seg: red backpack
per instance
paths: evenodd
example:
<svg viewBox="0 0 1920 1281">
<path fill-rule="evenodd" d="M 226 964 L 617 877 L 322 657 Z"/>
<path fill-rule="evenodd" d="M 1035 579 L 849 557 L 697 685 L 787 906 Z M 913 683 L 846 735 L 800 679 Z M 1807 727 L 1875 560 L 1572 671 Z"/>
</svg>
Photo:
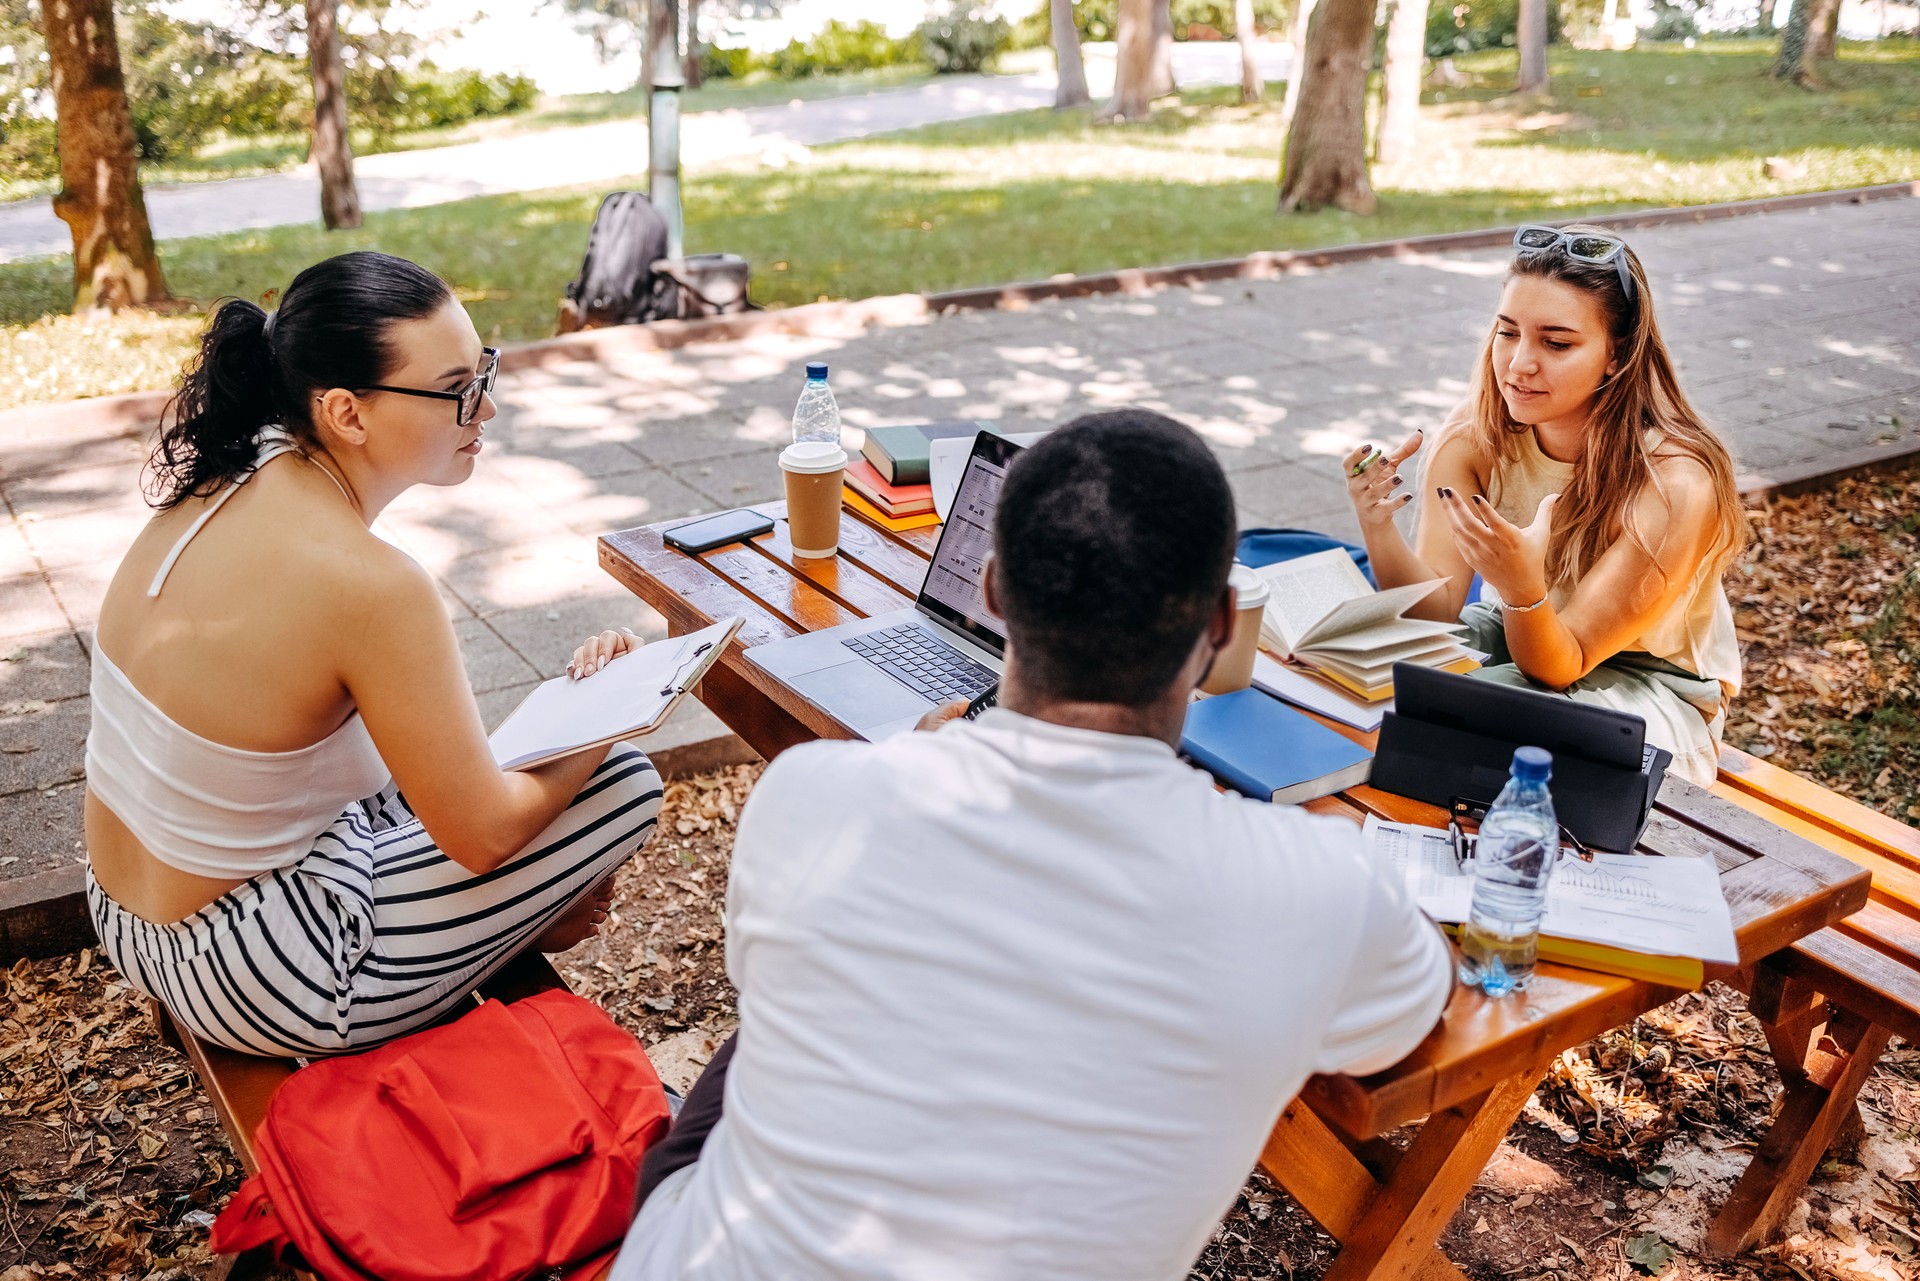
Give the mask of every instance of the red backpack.
<svg viewBox="0 0 1920 1281">
<path fill-rule="evenodd" d="M 451 1281 L 455 1278 L 585 1278 L 617 1249 L 631 1220 L 642 1154 L 667 1128 L 670 1114 L 661 1082 L 639 1044 L 595 1005 L 563 990 L 551 990 L 506 1006 L 491 1000 L 457 1020 L 356 1056 L 319 1061 L 295 1073 L 276 1092 L 255 1138 L 260 1172 L 246 1181 L 212 1227 L 212 1247 L 222 1254 L 271 1245 L 276 1260 L 308 1268 L 331 1281 Z"/>
</svg>

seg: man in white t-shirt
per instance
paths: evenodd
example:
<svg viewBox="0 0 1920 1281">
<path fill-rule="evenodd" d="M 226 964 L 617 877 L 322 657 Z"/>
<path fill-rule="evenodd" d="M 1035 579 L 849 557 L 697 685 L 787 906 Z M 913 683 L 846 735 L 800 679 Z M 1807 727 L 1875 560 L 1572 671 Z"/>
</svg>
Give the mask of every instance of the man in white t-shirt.
<svg viewBox="0 0 1920 1281">
<path fill-rule="evenodd" d="M 999 706 L 978 719 L 876 744 L 826 742 L 790 749 L 768 768 L 741 816 L 728 893 L 727 968 L 739 991 L 740 1029 L 697 1084 L 670 1137 L 648 1157 L 642 1208 L 612 1269 L 614 1281 L 773 1281 L 781 1278 L 1162 1281 L 1182 1279 L 1244 1180 L 1281 1111 L 1312 1072 L 1376 1072 L 1406 1055 L 1435 1023 L 1453 985 L 1446 942 L 1365 849 L 1354 824 L 1223 794 L 1175 755 L 1187 701 L 1231 632 L 1234 501 L 1218 462 L 1193 432 L 1155 413 L 1095 414 L 1054 432 L 1015 460 L 1000 495 L 987 590 L 1010 635 Z"/>
</svg>

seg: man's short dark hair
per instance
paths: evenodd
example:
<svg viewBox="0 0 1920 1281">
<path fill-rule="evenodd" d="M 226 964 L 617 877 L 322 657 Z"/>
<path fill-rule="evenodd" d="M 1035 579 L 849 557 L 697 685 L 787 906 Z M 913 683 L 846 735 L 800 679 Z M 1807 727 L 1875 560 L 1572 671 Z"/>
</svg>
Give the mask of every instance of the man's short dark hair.
<svg viewBox="0 0 1920 1281">
<path fill-rule="evenodd" d="M 993 536 L 999 599 L 1022 680 L 1046 696 L 1079 701 L 1141 705 L 1160 697 L 1178 674 L 1224 592 L 1235 545 L 1235 510 L 1228 479 L 1210 450 L 1192 430 L 1165 416 L 1142 409 L 1089 414 L 1053 432 L 1016 458 L 1000 492 Z"/>
</svg>

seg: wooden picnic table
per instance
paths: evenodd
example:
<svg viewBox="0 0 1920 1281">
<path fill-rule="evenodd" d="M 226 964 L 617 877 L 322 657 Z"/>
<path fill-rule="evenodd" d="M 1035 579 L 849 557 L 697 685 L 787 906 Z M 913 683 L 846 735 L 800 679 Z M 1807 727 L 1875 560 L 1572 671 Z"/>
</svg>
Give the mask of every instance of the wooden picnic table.
<svg viewBox="0 0 1920 1281">
<path fill-rule="evenodd" d="M 1420 1277 L 1440 1281 L 1462 1275 L 1436 1248 L 1437 1239 L 1557 1055 L 1678 996 L 1679 989 L 1543 962 L 1529 991 L 1498 1002 L 1466 988 L 1457 990 L 1436 1030 L 1408 1058 L 1370 1077 L 1315 1076 L 1283 1115 L 1262 1152 L 1263 1165 L 1342 1246 L 1326 1281 Z M 829 561 L 794 558 L 781 503 L 755 508 L 776 520 L 769 534 L 692 557 L 665 546 L 661 535 L 680 521 L 610 533 L 598 541 L 601 565 L 665 617 L 673 634 L 684 634 L 736 613 L 746 618 L 736 641 L 698 690 L 701 701 L 767 760 L 798 742 L 857 735 L 743 658 L 745 648 L 912 605 L 930 561 L 938 528 L 893 533 L 845 512 L 839 553 Z M 1861 866 L 1741 806 L 1737 791 L 1716 794 L 1669 777 L 1639 848 L 1650 854 L 1703 855 L 1716 859 L 1739 945 L 1739 967 L 1709 966 L 1708 977 L 1745 981 L 1754 963 L 1864 907 L 1870 875 Z M 1316 812 L 1444 825 L 1445 814 L 1431 806 L 1361 786 L 1309 805 Z M 1420 1128 L 1404 1150 L 1382 1137 L 1413 1122 Z M 1370 744 L 1371 737 L 1328 722 L 1335 729 Z"/>
</svg>

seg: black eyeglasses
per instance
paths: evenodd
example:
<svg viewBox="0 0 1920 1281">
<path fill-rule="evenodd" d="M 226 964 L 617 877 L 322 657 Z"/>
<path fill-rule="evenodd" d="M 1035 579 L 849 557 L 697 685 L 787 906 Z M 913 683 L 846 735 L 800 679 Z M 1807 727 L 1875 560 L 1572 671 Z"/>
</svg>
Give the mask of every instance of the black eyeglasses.
<svg viewBox="0 0 1920 1281">
<path fill-rule="evenodd" d="M 458 405 L 457 425 L 464 427 L 471 423 L 484 397 L 492 391 L 497 375 L 500 353 L 498 349 L 483 348 L 481 369 L 473 380 L 457 391 L 437 391 L 381 385 L 371 385 L 358 389 L 362 391 L 379 391 L 428 398 L 455 401 Z"/>
<path fill-rule="evenodd" d="M 1477 852 L 1478 833 L 1468 833 L 1462 826 L 1463 820 L 1478 823 L 1485 820 L 1489 804 L 1456 796 L 1451 798 L 1447 832 L 1456 870 L 1464 873 L 1466 864 L 1473 861 Z M 1595 852 L 1578 839 L 1564 824 L 1559 824 L 1561 842 L 1555 864 L 1571 853 L 1583 862 L 1594 862 Z"/>
<path fill-rule="evenodd" d="M 1517 228 L 1513 242 L 1518 252 L 1535 253 L 1559 249 L 1575 261 L 1597 265 L 1612 263 L 1615 267 L 1625 296 L 1630 303 L 1635 299 L 1635 287 L 1627 261 L 1625 242 L 1619 238 L 1599 233 L 1565 231 L 1542 224 L 1527 224 Z"/>
</svg>

